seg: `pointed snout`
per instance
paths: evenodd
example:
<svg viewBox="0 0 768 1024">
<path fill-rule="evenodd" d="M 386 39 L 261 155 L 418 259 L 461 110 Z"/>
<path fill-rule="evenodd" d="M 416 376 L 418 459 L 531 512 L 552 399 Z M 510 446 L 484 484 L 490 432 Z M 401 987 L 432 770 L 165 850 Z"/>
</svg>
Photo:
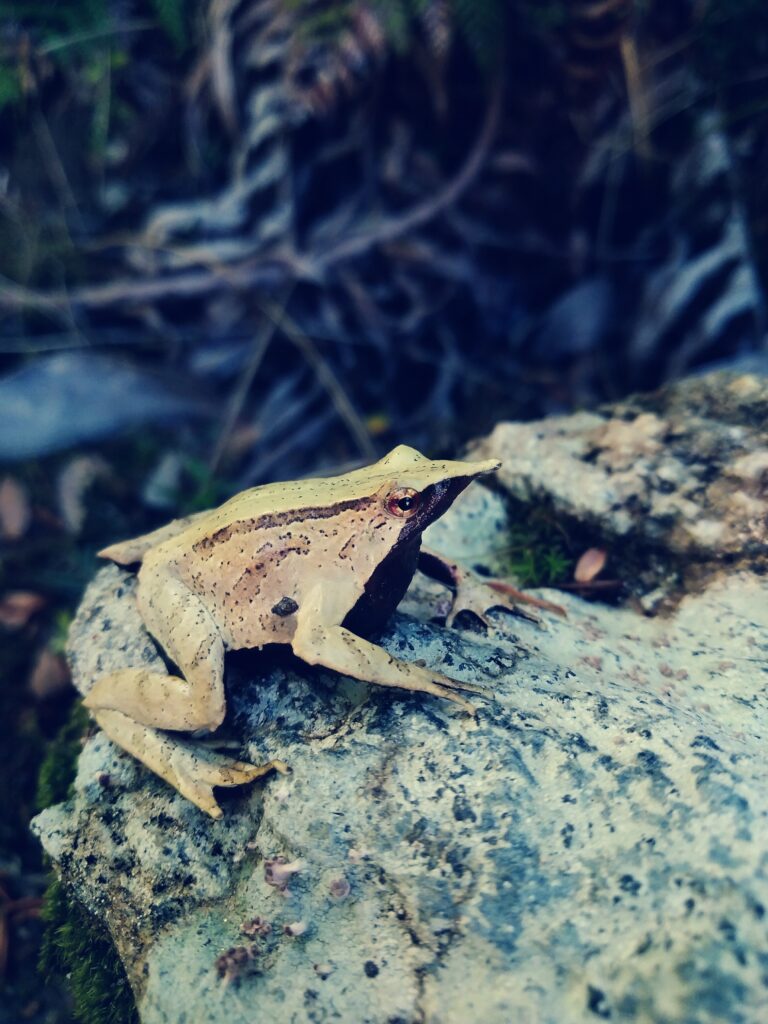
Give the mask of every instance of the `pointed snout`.
<svg viewBox="0 0 768 1024">
<path fill-rule="evenodd" d="M 489 474 L 497 471 L 502 465 L 501 461 L 496 459 L 488 459 L 474 462 L 465 462 L 461 464 L 470 467 L 470 475 L 474 477 Z"/>
<path fill-rule="evenodd" d="M 414 449 L 403 445 L 394 449 L 376 464 L 383 478 L 393 478 L 401 484 L 411 486 L 418 490 L 444 481 L 463 479 L 466 484 L 477 477 L 494 472 L 502 465 L 497 459 L 475 460 L 430 460 Z"/>
<path fill-rule="evenodd" d="M 448 461 L 440 463 L 442 479 L 464 478 L 471 479 L 495 472 L 501 467 L 501 461 L 494 459 L 473 461 Z"/>
</svg>

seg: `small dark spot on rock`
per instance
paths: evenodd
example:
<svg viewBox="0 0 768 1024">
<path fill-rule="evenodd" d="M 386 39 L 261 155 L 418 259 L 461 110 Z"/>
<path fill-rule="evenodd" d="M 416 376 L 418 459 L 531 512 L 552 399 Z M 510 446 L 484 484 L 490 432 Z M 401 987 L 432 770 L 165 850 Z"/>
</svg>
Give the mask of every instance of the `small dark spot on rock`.
<svg viewBox="0 0 768 1024">
<path fill-rule="evenodd" d="M 477 818 L 469 802 L 465 796 L 461 794 L 457 794 L 454 799 L 453 804 L 453 812 L 454 818 L 458 821 L 470 821 L 475 822 Z"/>
<path fill-rule="evenodd" d="M 726 940 L 730 942 L 734 941 L 736 937 L 736 929 L 734 924 L 730 921 L 726 919 L 721 919 L 718 926 L 719 930 Z"/>
<path fill-rule="evenodd" d="M 457 849 L 451 848 L 446 856 L 446 860 L 451 867 L 454 873 L 458 877 L 462 877 L 465 870 L 465 866 L 463 862 L 461 852 Z"/>
<path fill-rule="evenodd" d="M 606 1003 L 605 993 L 601 990 L 591 985 L 588 985 L 587 992 L 587 1007 L 589 1011 L 604 1019 L 609 1019 L 611 1016 L 611 1012 Z"/>
<path fill-rule="evenodd" d="M 368 978 L 375 978 L 379 973 L 379 969 L 376 963 L 371 960 L 367 960 L 364 964 L 364 972 Z"/>
<path fill-rule="evenodd" d="M 637 753 L 637 760 L 643 769 L 650 774 L 656 774 L 660 772 L 663 764 L 661 760 L 655 752 L 643 749 Z"/>
<path fill-rule="evenodd" d="M 691 743 L 691 748 L 707 748 L 712 750 L 721 751 L 721 749 L 716 742 L 709 737 L 701 734 L 700 734 L 695 737 Z"/>
<path fill-rule="evenodd" d="M 636 880 L 631 874 L 623 874 L 619 880 L 619 886 L 622 891 L 636 896 L 641 887 L 641 883 Z"/>
<path fill-rule="evenodd" d="M 597 748 L 588 742 L 582 734 L 578 733 L 573 733 L 568 736 L 567 741 L 569 747 L 576 750 L 584 752 L 594 752 Z"/>
</svg>

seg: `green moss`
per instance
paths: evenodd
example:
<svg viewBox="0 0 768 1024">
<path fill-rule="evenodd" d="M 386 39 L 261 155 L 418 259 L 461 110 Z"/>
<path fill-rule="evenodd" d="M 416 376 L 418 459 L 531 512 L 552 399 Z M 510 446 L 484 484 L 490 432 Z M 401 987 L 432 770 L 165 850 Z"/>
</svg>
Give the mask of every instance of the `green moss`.
<svg viewBox="0 0 768 1024">
<path fill-rule="evenodd" d="M 549 509 L 542 507 L 531 507 L 519 502 L 514 502 L 511 511 L 512 526 L 508 535 L 508 545 L 497 553 L 504 575 L 513 576 L 521 587 L 551 586 L 570 580 L 576 560 L 574 540 L 560 521 Z"/>
<path fill-rule="evenodd" d="M 67 799 L 71 794 L 76 772 L 77 759 L 82 747 L 82 739 L 88 726 L 89 718 L 81 702 L 77 701 L 73 706 L 70 715 L 57 736 L 49 745 L 39 771 L 37 790 L 37 805 L 40 810 Z"/>
<path fill-rule="evenodd" d="M 129 983 L 108 932 L 104 925 L 90 914 L 67 890 L 61 881 L 53 878 L 45 894 L 42 915 L 46 928 L 40 956 L 40 971 L 45 977 L 58 976 L 67 977 L 73 1000 L 75 1018 L 85 1024 L 138 1024 L 138 1016 Z"/>
<path fill-rule="evenodd" d="M 105 925 L 88 912 L 59 879 L 53 875 L 44 897 L 42 916 L 45 926 L 39 964 L 41 975 L 66 980 L 72 996 L 75 1018 L 84 1024 L 136 1024 L 138 1018 L 132 993 L 124 969 Z M 37 792 L 37 805 L 42 809 L 71 796 L 78 758 L 89 722 L 88 714 L 78 700 L 55 740 L 50 744 L 40 769 Z"/>
</svg>

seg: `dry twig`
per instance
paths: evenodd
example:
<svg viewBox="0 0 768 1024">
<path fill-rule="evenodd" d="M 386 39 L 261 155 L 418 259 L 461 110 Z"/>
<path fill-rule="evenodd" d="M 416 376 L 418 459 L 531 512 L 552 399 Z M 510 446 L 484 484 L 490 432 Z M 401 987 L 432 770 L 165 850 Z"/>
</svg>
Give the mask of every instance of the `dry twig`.
<svg viewBox="0 0 768 1024">
<path fill-rule="evenodd" d="M 227 266 L 212 266 L 176 274 L 90 285 L 68 290 L 42 292 L 26 288 L 11 281 L 0 279 L 0 310 L 11 312 L 27 309 L 61 314 L 75 307 L 97 310 L 123 305 L 140 305 L 173 298 L 198 298 L 224 288 L 236 291 L 246 291 L 255 287 L 273 288 L 287 280 L 318 282 L 344 261 L 362 256 L 377 246 L 388 243 L 424 225 L 457 201 L 476 177 L 487 160 L 501 115 L 503 89 L 500 79 L 494 88 L 483 125 L 473 148 L 461 169 L 437 194 L 403 214 L 384 219 L 366 231 L 345 238 L 321 252 L 296 253 L 286 249 L 266 256 L 256 257 Z"/>
</svg>

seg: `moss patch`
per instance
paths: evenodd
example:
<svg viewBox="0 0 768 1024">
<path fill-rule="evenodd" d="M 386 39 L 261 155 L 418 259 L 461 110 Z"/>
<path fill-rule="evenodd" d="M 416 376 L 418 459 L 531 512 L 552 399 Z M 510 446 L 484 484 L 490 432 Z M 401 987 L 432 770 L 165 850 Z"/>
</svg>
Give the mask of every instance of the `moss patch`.
<svg viewBox="0 0 768 1024">
<path fill-rule="evenodd" d="M 508 532 L 506 547 L 495 552 L 503 575 L 513 577 L 522 588 L 548 586 L 555 586 L 571 579 L 576 561 L 580 553 L 579 542 L 563 524 L 553 511 L 543 506 L 533 507 L 505 496 L 510 515 L 511 526 Z"/>
<path fill-rule="evenodd" d="M 138 1024 L 138 1017 L 132 992 L 124 970 L 106 926 L 89 912 L 57 877 L 52 876 L 44 897 L 42 916 L 46 926 L 40 954 L 39 967 L 44 977 L 66 979 L 72 996 L 75 1018 L 84 1024 Z M 42 809 L 70 797 L 76 774 L 77 761 L 89 723 L 87 712 L 78 700 L 56 739 L 50 745 L 38 775 L 37 806 Z"/>
<path fill-rule="evenodd" d="M 46 891 L 42 913 L 46 928 L 40 956 L 40 970 L 46 977 L 55 976 L 67 977 L 72 995 L 75 1017 L 84 1024 L 138 1024 L 138 1016 L 129 983 L 106 927 L 89 913 L 71 894 L 60 880 L 54 878 Z"/>
<path fill-rule="evenodd" d="M 82 741 L 89 724 L 89 718 L 81 702 L 77 701 L 73 706 L 70 715 L 57 736 L 50 744 L 40 768 L 37 787 L 37 808 L 41 810 L 65 800 L 71 795 L 75 777 L 77 759 L 82 747 Z"/>
</svg>

